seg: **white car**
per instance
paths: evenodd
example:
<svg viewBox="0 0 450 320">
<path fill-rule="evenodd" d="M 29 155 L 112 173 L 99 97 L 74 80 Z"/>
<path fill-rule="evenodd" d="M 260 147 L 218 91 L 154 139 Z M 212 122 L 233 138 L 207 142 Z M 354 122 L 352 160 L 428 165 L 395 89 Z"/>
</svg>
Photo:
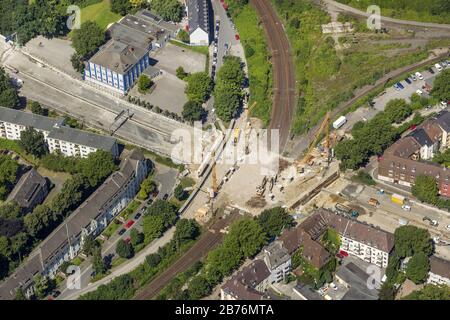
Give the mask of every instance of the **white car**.
<svg viewBox="0 0 450 320">
<path fill-rule="evenodd" d="M 436 62 L 435 67 L 438 71 L 442 71 L 443 68 L 442 67 L 438 62 L 437 64 Z"/>
<path fill-rule="evenodd" d="M 403 210 L 407 211 L 411 211 L 411 206 L 407 205 L 403 205 L 402 208 Z"/>
<path fill-rule="evenodd" d="M 415 75 L 413 74 L 411 74 L 411 77 L 413 81 L 417 81 L 417 79 Z"/>
<path fill-rule="evenodd" d="M 446 227 L 447 231 L 450 231 L 450 225 L 447 225 Z"/>
<path fill-rule="evenodd" d="M 419 88 L 416 92 L 420 97 L 423 93 L 423 90 L 422 92 Z"/>
<path fill-rule="evenodd" d="M 423 75 L 419 72 L 416 72 L 415 75 L 418 79 L 423 80 L 424 79 Z"/>
<path fill-rule="evenodd" d="M 439 102 L 441 103 L 442 108 L 446 108 L 447 106 L 447 102 L 443 101 Z"/>
</svg>

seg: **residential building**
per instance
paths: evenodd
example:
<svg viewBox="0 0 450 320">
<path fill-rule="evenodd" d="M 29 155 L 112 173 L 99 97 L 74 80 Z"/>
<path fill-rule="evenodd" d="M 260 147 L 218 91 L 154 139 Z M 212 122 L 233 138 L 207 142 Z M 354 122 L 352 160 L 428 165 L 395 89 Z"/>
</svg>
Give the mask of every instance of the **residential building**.
<svg viewBox="0 0 450 320">
<path fill-rule="evenodd" d="M 8 201 L 16 201 L 24 213 L 31 212 L 37 205 L 42 203 L 47 196 L 49 191 L 49 187 L 46 179 L 39 174 L 33 167 L 32 169 L 22 175 L 18 182 L 13 189 L 8 197 Z"/>
<path fill-rule="evenodd" d="M 87 157 L 89 154 L 98 150 L 104 150 L 111 153 L 114 157 L 118 157 L 119 151 L 116 139 L 108 136 L 104 136 L 64 126 L 64 118 L 51 118 L 21 111 L 13 109 L 0 107 L 0 137 L 10 140 L 20 140 L 21 133 L 27 128 L 31 127 L 42 133 L 51 153 L 59 151 L 66 156 L 74 156 Z"/>
<path fill-rule="evenodd" d="M 11 108 L 0 107 L 0 137 L 10 140 L 20 140 L 21 134 L 26 128 L 31 127 L 37 131 L 43 133 L 44 137 L 46 138 L 55 125 L 61 125 L 65 122 L 63 118 L 51 118 L 21 111 Z"/>
<path fill-rule="evenodd" d="M 257 259 L 247 266 L 236 272 L 221 288 L 221 300 L 262 300 L 264 296 L 264 292 L 267 288 L 269 286 L 270 272 L 263 260 Z"/>
<path fill-rule="evenodd" d="M 110 26 L 107 31 L 108 42 L 99 48 L 98 52 L 89 60 L 85 69 L 85 80 L 107 88 L 112 91 L 121 94 L 125 94 L 134 84 L 142 73 L 151 66 L 151 61 L 149 55 L 150 51 L 161 46 L 172 36 L 172 32 L 164 28 L 160 21 L 157 17 L 146 10 L 142 10 L 134 15 L 128 15 Z M 158 75 L 153 68 L 149 73 L 153 75 Z"/>
<path fill-rule="evenodd" d="M 149 173 L 149 165 L 142 152 L 136 149 L 130 152 L 121 163 L 120 170 L 115 172 L 87 199 L 59 226 L 34 250 L 25 263 L 20 266 L 8 279 L 0 283 L 0 299 L 12 299 L 17 288 L 21 288 L 29 297 L 33 292 L 33 279 L 35 275 L 40 274 L 53 278 L 57 273 L 59 268 L 64 261 L 70 261 L 80 252 L 85 238 L 90 235 L 97 237 L 116 216 L 127 206 L 137 193 L 141 183 Z"/>
<path fill-rule="evenodd" d="M 437 124 L 439 126 L 442 131 L 442 136 L 440 146 L 440 151 L 442 152 L 449 148 L 450 144 L 450 112 L 446 110 L 438 114 L 436 118 Z"/>
<path fill-rule="evenodd" d="M 190 44 L 193 45 L 204 46 L 208 46 L 210 42 L 211 24 L 210 18 L 211 16 L 211 7 L 210 0 L 187 0 L 187 12 L 189 27 Z"/>
<path fill-rule="evenodd" d="M 269 283 L 276 283 L 280 282 L 285 279 L 291 270 L 291 258 L 289 254 L 287 249 L 283 247 L 282 242 L 278 241 L 274 241 L 262 250 L 262 258 L 266 265 L 270 273 Z"/>
<path fill-rule="evenodd" d="M 450 261 L 440 258 L 436 256 L 430 256 L 430 268 L 427 283 L 437 285 L 445 285 L 450 286 Z"/>
</svg>

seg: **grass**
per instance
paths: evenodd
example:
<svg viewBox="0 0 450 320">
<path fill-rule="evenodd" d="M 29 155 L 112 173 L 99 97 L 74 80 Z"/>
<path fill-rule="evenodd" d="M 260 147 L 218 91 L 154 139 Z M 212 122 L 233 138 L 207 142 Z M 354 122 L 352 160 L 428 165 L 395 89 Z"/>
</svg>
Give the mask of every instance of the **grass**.
<svg viewBox="0 0 450 320">
<path fill-rule="evenodd" d="M 110 6 L 111 8 L 110 0 L 103 0 L 102 2 L 90 5 L 85 7 L 81 9 L 81 23 L 88 21 L 95 21 L 102 29 L 106 30 L 108 25 L 111 23 L 118 21 L 121 17 L 121 15 L 111 12 Z M 72 32 L 68 35 L 71 36 Z"/>
<path fill-rule="evenodd" d="M 267 125 L 270 121 L 272 105 L 272 67 L 270 63 L 270 56 L 268 51 L 268 47 L 263 28 L 260 25 L 260 21 L 255 11 L 248 4 L 241 9 L 237 9 L 233 11 L 233 20 L 239 32 L 240 40 L 244 47 L 249 72 L 250 98 L 249 105 L 252 105 L 256 100 L 257 104 L 251 111 L 251 115 L 260 119 Z"/>
<path fill-rule="evenodd" d="M 191 46 L 189 45 L 176 40 L 170 39 L 172 40 L 169 40 L 170 43 L 179 47 L 195 52 L 199 53 L 203 55 L 209 55 L 209 47 L 207 46 Z"/>
<path fill-rule="evenodd" d="M 110 238 L 117 230 L 121 225 L 120 223 L 116 224 L 114 220 L 108 225 L 108 226 L 102 233 L 105 237 Z"/>
<path fill-rule="evenodd" d="M 18 140 L 9 140 L 2 138 L 0 138 L 0 150 L 8 150 L 13 151 L 19 155 L 28 162 L 34 165 L 38 165 L 39 161 L 39 160 L 24 151 L 21 147 Z"/>
<path fill-rule="evenodd" d="M 71 264 L 75 265 L 76 266 L 80 266 L 83 261 L 84 260 L 80 257 L 78 256 L 74 258 L 71 262 Z"/>
<path fill-rule="evenodd" d="M 141 203 L 141 201 L 137 200 L 133 200 L 120 214 L 120 216 L 124 218 L 126 220 L 135 212 Z"/>
<path fill-rule="evenodd" d="M 185 177 L 180 180 L 180 185 L 184 188 L 186 188 L 191 187 L 195 185 L 195 180 L 189 177 Z"/>
</svg>

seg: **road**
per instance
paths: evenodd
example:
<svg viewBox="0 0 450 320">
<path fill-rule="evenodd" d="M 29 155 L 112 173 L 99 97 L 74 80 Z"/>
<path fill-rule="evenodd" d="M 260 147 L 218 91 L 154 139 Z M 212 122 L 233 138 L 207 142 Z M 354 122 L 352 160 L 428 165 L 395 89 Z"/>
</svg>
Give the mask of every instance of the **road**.
<svg viewBox="0 0 450 320">
<path fill-rule="evenodd" d="M 205 256 L 222 241 L 224 234 L 220 231 L 234 220 L 239 217 L 239 213 L 235 212 L 221 219 L 213 225 L 213 227 L 209 230 L 178 260 L 135 295 L 135 300 L 149 300 L 155 297 L 158 292 L 162 289 L 177 275 L 185 271 L 195 263 L 200 260 Z"/>
<path fill-rule="evenodd" d="M 450 24 L 442 24 L 422 22 L 415 21 L 403 20 L 382 16 L 380 21 L 383 23 L 392 23 L 402 25 L 407 25 L 420 27 L 431 28 L 443 29 L 450 30 Z M 372 14 L 369 14 L 360 10 L 333 0 L 321 0 L 328 5 L 333 6 L 345 12 L 364 17 L 368 17 Z"/>
<path fill-rule="evenodd" d="M 296 92 L 295 70 L 291 55 L 290 44 L 281 21 L 278 16 L 275 9 L 271 5 L 269 0 L 251 0 L 250 3 L 255 9 L 262 22 L 265 32 L 272 58 L 273 70 L 273 103 L 270 126 L 269 128 L 279 130 L 280 144 L 280 151 L 283 151 L 289 138 L 291 124 L 294 112 L 296 97 L 295 90 Z"/>
</svg>

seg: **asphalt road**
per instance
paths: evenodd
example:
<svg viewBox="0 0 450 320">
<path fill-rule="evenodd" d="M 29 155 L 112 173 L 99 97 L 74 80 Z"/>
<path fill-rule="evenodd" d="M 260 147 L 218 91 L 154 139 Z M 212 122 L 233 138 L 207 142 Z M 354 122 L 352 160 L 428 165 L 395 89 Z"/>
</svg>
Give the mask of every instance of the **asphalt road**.
<svg viewBox="0 0 450 320">
<path fill-rule="evenodd" d="M 255 9 L 262 22 L 265 32 L 272 58 L 273 70 L 273 103 L 270 126 L 269 128 L 279 130 L 280 144 L 280 151 L 283 151 L 289 137 L 291 122 L 294 114 L 295 102 L 295 77 L 294 66 L 290 51 L 290 44 L 281 21 L 269 0 L 251 0 L 250 2 Z"/>
</svg>

